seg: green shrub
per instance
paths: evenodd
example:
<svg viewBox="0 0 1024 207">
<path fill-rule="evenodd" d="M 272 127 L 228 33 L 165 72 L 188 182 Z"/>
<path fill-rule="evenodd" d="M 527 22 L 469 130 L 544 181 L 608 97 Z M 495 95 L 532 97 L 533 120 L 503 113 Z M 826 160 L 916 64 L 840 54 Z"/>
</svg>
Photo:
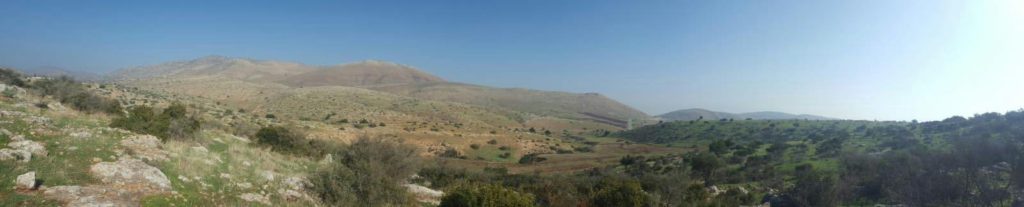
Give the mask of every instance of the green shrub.
<svg viewBox="0 0 1024 207">
<path fill-rule="evenodd" d="M 651 198 L 645 193 L 641 187 L 640 183 L 634 180 L 628 180 L 606 177 L 598 184 L 594 193 L 591 198 L 592 202 L 596 206 L 635 207 L 649 206 L 653 203 Z"/>
<path fill-rule="evenodd" d="M 17 96 L 17 92 L 15 89 L 11 88 L 7 88 L 1 92 L 3 97 L 10 98 L 14 98 Z"/>
<path fill-rule="evenodd" d="M 547 160 L 547 158 L 541 157 L 540 158 L 539 154 L 538 154 L 533 153 L 529 154 L 522 156 L 518 162 L 520 164 L 530 164 L 539 162 Z"/>
<path fill-rule="evenodd" d="M 301 131 L 282 126 L 267 126 L 259 129 L 254 136 L 257 144 L 269 146 L 275 151 L 300 155 L 305 155 L 318 158 L 331 152 L 337 148 L 330 143 L 323 141 L 311 139 L 307 139 L 306 134 Z"/>
<path fill-rule="evenodd" d="M 573 149 L 574 151 L 583 153 L 592 152 L 594 151 L 592 146 L 582 146 L 578 147 L 574 147 Z"/>
<path fill-rule="evenodd" d="M 189 139 L 194 137 L 194 134 L 200 130 L 200 122 L 195 118 L 187 114 L 187 110 L 185 106 L 179 103 L 175 103 L 165 109 L 160 113 L 156 113 L 154 109 L 147 106 L 137 106 L 130 109 L 127 114 L 113 119 L 110 125 L 111 127 L 120 128 L 139 133 L 148 134 L 159 137 L 162 141 L 170 138 L 177 139 Z"/>
<path fill-rule="evenodd" d="M 17 86 L 20 87 L 26 87 L 26 84 L 21 74 L 18 72 L 12 69 L 6 68 L 0 68 L 0 83 Z"/>
<path fill-rule="evenodd" d="M 476 207 L 480 206 L 493 207 L 527 207 L 536 206 L 534 203 L 534 197 L 532 194 L 521 192 L 503 187 L 499 185 L 487 184 L 477 184 L 475 185 L 462 185 L 447 193 L 441 200 L 440 207 Z"/>
<path fill-rule="evenodd" d="M 329 206 L 412 206 L 411 198 L 405 187 L 399 185 L 419 170 L 419 158 L 414 147 L 402 144 L 394 141 L 361 137 L 347 148 L 334 153 L 334 162 L 320 169 L 311 179 L 313 186 L 312 190 Z"/>
<path fill-rule="evenodd" d="M 444 150 L 439 156 L 441 157 L 450 158 L 459 158 L 464 157 L 458 150 L 451 148 Z"/>
</svg>

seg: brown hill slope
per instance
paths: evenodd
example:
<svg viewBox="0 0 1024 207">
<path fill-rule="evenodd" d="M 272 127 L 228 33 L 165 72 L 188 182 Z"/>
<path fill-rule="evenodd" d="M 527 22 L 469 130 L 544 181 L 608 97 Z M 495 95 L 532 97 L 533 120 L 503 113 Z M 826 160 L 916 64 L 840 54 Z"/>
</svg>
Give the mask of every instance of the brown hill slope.
<svg viewBox="0 0 1024 207">
<path fill-rule="evenodd" d="M 299 75 L 289 77 L 278 82 L 294 87 L 329 86 L 373 86 L 403 84 L 428 83 L 435 82 L 445 82 L 440 78 L 408 66 L 388 62 L 378 61 L 364 61 L 362 62 L 327 67 L 317 70 L 310 71 Z"/>
<path fill-rule="evenodd" d="M 296 63 L 273 61 L 264 61 L 214 56 L 188 61 L 181 61 L 124 70 L 114 74 L 122 83 L 139 86 L 153 90 L 213 99 L 233 106 L 257 109 L 265 107 L 266 111 L 277 111 L 273 108 L 285 105 L 266 104 L 279 95 L 312 88 L 328 88 L 316 91 L 343 90 L 347 87 L 358 87 L 386 93 L 353 97 L 358 98 L 378 97 L 391 94 L 422 100 L 464 104 L 503 111 L 512 111 L 518 113 L 501 113 L 506 115 L 517 114 L 513 119 L 525 123 L 533 119 L 524 117 L 551 117 L 561 119 L 590 121 L 624 128 L 629 119 L 650 119 L 646 114 L 609 98 L 595 93 L 573 93 L 490 87 L 446 82 L 440 78 L 404 65 L 379 61 L 370 61 L 327 67 L 314 67 Z M 288 103 L 289 107 L 296 105 L 317 105 L 312 100 L 296 100 Z M 464 111 L 442 111 L 442 113 L 460 114 Z M 405 111 L 401 113 L 420 114 L 424 112 Z"/>
<path fill-rule="evenodd" d="M 545 91 L 511 88 L 499 88 L 457 83 L 427 83 L 423 84 L 414 84 L 373 87 L 372 89 L 416 98 L 463 103 L 491 107 L 498 107 L 545 116 L 550 116 L 574 119 L 587 119 L 615 125 L 623 124 L 629 119 L 648 119 L 646 114 L 614 100 L 596 93 L 586 93 L 580 94 L 574 93 Z"/>
<path fill-rule="evenodd" d="M 108 76 L 109 78 L 117 80 L 132 79 L 142 79 L 160 77 L 184 78 L 205 77 L 221 77 L 249 81 L 274 81 L 300 74 L 316 70 L 317 68 L 297 63 L 278 61 L 269 61 L 255 60 L 240 58 L 231 58 L 220 56 L 208 56 L 193 60 L 171 62 L 156 65 L 131 68 L 116 71 Z"/>
</svg>

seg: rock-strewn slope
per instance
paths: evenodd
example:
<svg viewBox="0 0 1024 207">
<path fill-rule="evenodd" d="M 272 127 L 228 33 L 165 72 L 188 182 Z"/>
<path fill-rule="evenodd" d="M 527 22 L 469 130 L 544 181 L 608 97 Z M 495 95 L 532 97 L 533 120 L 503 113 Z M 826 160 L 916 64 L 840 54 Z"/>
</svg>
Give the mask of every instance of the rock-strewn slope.
<svg viewBox="0 0 1024 207">
<path fill-rule="evenodd" d="M 233 136 L 217 128 L 208 128 L 189 140 L 170 140 L 163 142 L 156 137 L 108 127 L 110 116 L 99 114 L 86 114 L 62 107 L 47 98 L 34 97 L 30 94 L 22 94 L 17 97 L 0 96 L 0 188 L 0 206 L 162 206 L 188 204 L 199 206 L 316 206 L 320 203 L 306 191 L 306 185 L 298 184 L 315 165 L 316 161 L 276 153 L 250 145 L 247 138 Z M 254 194 L 267 199 L 266 202 L 249 202 L 239 197 L 245 194 Z M 196 106 L 195 111 L 201 113 L 220 110 Z"/>
</svg>

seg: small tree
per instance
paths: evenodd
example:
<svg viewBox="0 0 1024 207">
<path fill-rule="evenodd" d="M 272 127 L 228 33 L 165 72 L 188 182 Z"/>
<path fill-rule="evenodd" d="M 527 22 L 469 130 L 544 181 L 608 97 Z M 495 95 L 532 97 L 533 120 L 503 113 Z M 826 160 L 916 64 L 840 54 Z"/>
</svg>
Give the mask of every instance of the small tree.
<svg viewBox="0 0 1024 207">
<path fill-rule="evenodd" d="M 540 162 L 547 160 L 547 158 L 541 157 L 538 155 L 540 154 L 532 153 L 530 154 L 529 154 L 522 156 L 518 162 L 520 164 L 530 164 Z"/>
<path fill-rule="evenodd" d="M 323 201 L 332 206 L 409 206 L 410 197 L 405 188 L 400 184 L 419 170 L 420 162 L 415 148 L 395 141 L 361 137 L 345 150 L 340 150 L 334 153 L 335 161 L 317 172 L 311 179 L 314 191 Z"/>
<path fill-rule="evenodd" d="M 715 171 L 724 166 L 723 162 L 714 155 L 709 153 L 698 153 L 690 159 L 690 164 L 693 170 L 699 173 L 704 178 L 706 182 L 711 180 L 714 175 Z"/>
<path fill-rule="evenodd" d="M 786 191 L 786 194 L 790 196 L 794 202 L 802 206 L 837 206 L 839 202 L 837 191 L 837 182 L 834 176 L 825 172 L 815 170 L 809 165 L 798 166 L 796 177 L 795 185 Z"/>
</svg>

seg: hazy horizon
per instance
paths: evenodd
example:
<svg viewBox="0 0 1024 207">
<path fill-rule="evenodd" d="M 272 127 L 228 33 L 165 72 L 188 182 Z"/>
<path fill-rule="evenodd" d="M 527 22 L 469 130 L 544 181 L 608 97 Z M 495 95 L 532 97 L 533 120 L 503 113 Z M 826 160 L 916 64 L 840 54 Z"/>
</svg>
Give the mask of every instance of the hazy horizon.
<svg viewBox="0 0 1024 207">
<path fill-rule="evenodd" d="M 299 62 L 314 65 L 331 65 L 369 59 L 379 59 L 413 66 L 451 81 L 493 86 L 576 92 L 598 92 L 652 115 L 696 107 L 727 112 L 775 111 L 850 119 L 881 120 L 937 120 L 956 115 L 966 116 L 986 112 L 1003 112 L 1024 108 L 1024 97 L 1015 95 L 1024 88 L 1016 79 L 1024 76 L 1024 26 L 1024 2 L 1007 0 L 979 2 L 954 1 L 760 2 L 690 2 L 660 1 L 645 5 L 608 1 L 461 2 L 455 5 L 420 2 L 353 3 L 269 2 L 178 2 L 155 4 L 136 2 L 69 2 L 17 1 L 0 8 L 5 15 L 0 21 L 0 65 L 23 69 L 51 66 L 74 70 L 102 73 L 121 68 L 190 59 L 210 55 Z"/>
</svg>

